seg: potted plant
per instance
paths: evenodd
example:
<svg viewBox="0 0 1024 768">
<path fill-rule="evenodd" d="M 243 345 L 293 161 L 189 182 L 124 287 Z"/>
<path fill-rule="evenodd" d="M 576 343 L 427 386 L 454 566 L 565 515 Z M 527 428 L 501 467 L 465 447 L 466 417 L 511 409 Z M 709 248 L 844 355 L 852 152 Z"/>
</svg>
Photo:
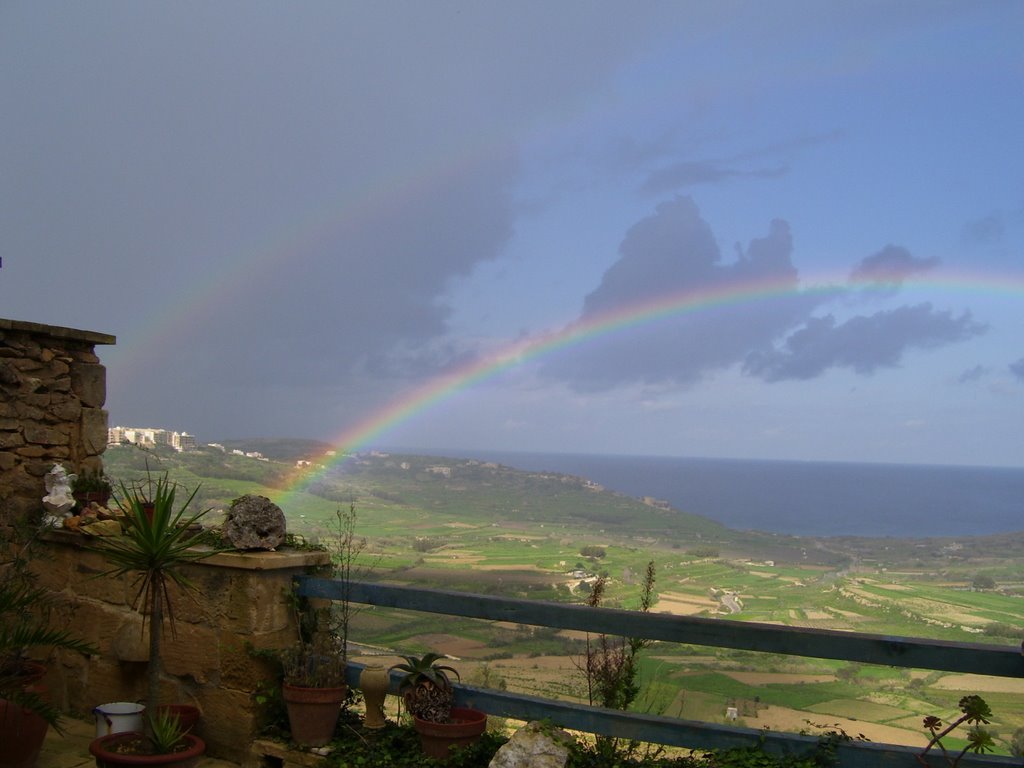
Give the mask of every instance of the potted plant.
<svg viewBox="0 0 1024 768">
<path fill-rule="evenodd" d="M 122 768 L 141 765 L 159 768 L 193 768 L 205 751 L 205 745 L 203 741 L 189 733 L 176 714 L 170 711 L 158 711 L 157 715 L 149 718 L 148 734 L 127 732 L 115 733 L 96 739 L 90 743 L 90 752 L 96 759 L 97 768 Z"/>
<path fill-rule="evenodd" d="M 366 571 L 359 561 L 367 543 L 366 539 L 356 534 L 357 515 L 354 502 L 346 510 L 339 508 L 336 513 L 336 527 L 332 530 L 331 543 L 327 548 L 332 558 L 331 572 L 342 588 L 342 597 L 334 603 L 315 607 L 311 601 L 294 600 L 295 618 L 299 633 L 297 644 L 280 655 L 283 671 L 282 695 L 286 705 L 293 740 L 305 746 L 315 747 L 324 746 L 333 737 L 343 704 L 348 698 L 348 687 L 346 682 L 348 633 L 351 621 L 358 611 L 350 599 L 352 580 Z"/>
<path fill-rule="evenodd" d="M 30 768 L 34 766 L 47 731 L 51 725 L 60 731 L 60 713 L 48 700 L 42 679 L 46 671 L 46 665 L 30 658 L 30 654 L 41 648 L 68 650 L 87 654 L 96 652 L 94 648 L 70 634 L 67 629 L 58 628 L 50 623 L 54 610 L 59 608 L 55 595 L 37 585 L 30 565 L 40 528 L 25 536 L 15 535 L 0 546 L 0 746 L 0 768 Z"/>
<path fill-rule="evenodd" d="M 112 486 L 110 481 L 102 472 L 84 471 L 73 476 L 72 489 L 72 494 L 76 501 L 79 510 L 83 509 L 91 503 L 95 502 L 101 506 L 106 508 L 112 493 Z"/>
<path fill-rule="evenodd" d="M 464 747 L 473 743 L 486 729 L 487 719 L 485 713 L 475 709 L 454 707 L 454 691 L 448 673 L 452 673 L 459 679 L 458 672 L 453 667 L 437 663 L 445 656 L 435 653 L 428 653 L 422 657 L 402 656 L 405 662 L 393 665 L 391 669 L 404 673 L 399 683 L 399 691 L 420 737 L 422 749 L 428 756 L 439 759 L 447 758 L 452 747 Z"/>
<path fill-rule="evenodd" d="M 308 640 L 301 637 L 297 645 L 281 654 L 283 674 L 282 695 L 286 705 L 293 740 L 304 747 L 319 747 L 328 743 L 333 736 L 342 706 L 349 695 L 345 676 L 347 663 L 341 639 L 322 626 L 316 630 Z"/>
<path fill-rule="evenodd" d="M 149 657 L 146 676 L 146 701 L 148 712 L 157 714 L 149 718 L 150 727 L 166 718 L 177 719 L 177 713 L 162 715 L 159 711 L 162 668 L 161 639 L 166 625 L 175 636 L 174 609 L 169 589 L 173 584 L 186 592 L 195 589 L 182 572 L 183 566 L 210 556 L 220 550 L 212 548 L 196 549 L 192 547 L 193 527 L 210 510 L 188 511 L 199 489 L 193 490 L 181 505 L 177 504 L 178 485 L 163 475 L 154 480 L 150 475 L 143 484 L 130 487 L 121 482 L 117 503 L 123 514 L 123 535 L 98 538 L 95 546 L 113 566 L 100 576 L 134 576 L 135 594 L 131 605 L 142 613 L 144 631 L 149 630 Z M 97 765 L 113 764 L 116 757 L 121 758 L 118 764 L 124 765 L 124 754 L 116 755 L 106 753 L 106 736 L 93 741 Z M 186 733 L 184 740 L 198 742 L 201 755 L 205 748 L 200 738 Z M 128 748 L 123 741 L 118 744 L 123 754 Z"/>
</svg>

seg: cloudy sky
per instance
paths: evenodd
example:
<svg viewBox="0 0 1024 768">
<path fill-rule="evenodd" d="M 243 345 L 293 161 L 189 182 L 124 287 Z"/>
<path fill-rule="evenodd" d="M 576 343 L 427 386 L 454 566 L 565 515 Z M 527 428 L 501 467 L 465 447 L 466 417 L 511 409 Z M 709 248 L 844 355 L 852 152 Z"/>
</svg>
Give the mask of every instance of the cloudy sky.
<svg viewBox="0 0 1024 768">
<path fill-rule="evenodd" d="M 1024 426 L 1024 4 L 1017 2 L 795 2 L 527 2 L 7 2 L 0 3 L 0 316 L 113 333 L 118 345 L 99 350 L 107 367 L 110 422 L 190 431 L 203 441 L 252 436 L 292 436 L 441 450 L 462 448 L 1022 466 Z"/>
</svg>

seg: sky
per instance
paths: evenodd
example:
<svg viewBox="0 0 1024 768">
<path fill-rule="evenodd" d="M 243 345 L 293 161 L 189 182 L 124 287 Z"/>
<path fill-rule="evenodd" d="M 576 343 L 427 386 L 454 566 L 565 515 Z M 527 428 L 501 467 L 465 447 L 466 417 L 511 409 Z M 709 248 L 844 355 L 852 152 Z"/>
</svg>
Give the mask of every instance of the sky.
<svg viewBox="0 0 1024 768">
<path fill-rule="evenodd" d="M 110 424 L 188 431 L 202 442 L 253 437 L 310 437 L 350 448 L 396 445 L 437 452 L 470 449 L 906 463 L 1024 466 L 1024 2 L 746 0 L 498 2 L 61 2 L 5 0 L 0 5 L 0 316 L 113 334 L 117 345 L 102 348 Z"/>
</svg>

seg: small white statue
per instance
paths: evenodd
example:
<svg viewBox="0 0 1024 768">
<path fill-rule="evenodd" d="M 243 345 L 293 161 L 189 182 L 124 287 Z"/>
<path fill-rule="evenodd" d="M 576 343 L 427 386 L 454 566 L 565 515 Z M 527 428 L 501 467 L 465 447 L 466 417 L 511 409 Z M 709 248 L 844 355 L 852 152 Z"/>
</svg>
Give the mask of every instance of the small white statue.
<svg viewBox="0 0 1024 768">
<path fill-rule="evenodd" d="M 42 500 L 48 513 L 43 520 L 54 527 L 59 527 L 62 518 L 70 516 L 70 511 L 75 503 L 72 493 L 71 487 L 77 475 L 67 473 L 62 465 L 56 463 L 44 478 L 47 493 Z"/>
</svg>

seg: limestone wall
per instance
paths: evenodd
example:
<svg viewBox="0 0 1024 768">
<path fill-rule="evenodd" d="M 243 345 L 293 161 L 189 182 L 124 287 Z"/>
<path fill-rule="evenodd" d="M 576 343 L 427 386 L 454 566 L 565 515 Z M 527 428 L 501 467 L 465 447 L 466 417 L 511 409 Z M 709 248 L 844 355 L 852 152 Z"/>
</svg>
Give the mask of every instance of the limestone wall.
<svg viewBox="0 0 1024 768">
<path fill-rule="evenodd" d="M 114 344 L 115 337 L 104 334 L 0 318 L 0 528 L 14 519 L 38 518 L 42 511 L 41 499 L 45 495 L 44 476 L 57 461 L 71 471 L 102 470 L 101 456 L 107 441 L 107 414 L 103 407 L 106 396 L 105 370 L 94 351 L 96 346 Z"/>
<path fill-rule="evenodd" d="M 188 567 L 185 574 L 198 588 L 195 598 L 175 593 L 177 635 L 164 640 L 163 702 L 196 704 L 203 714 L 196 732 L 208 741 L 208 754 L 240 762 L 247 756 L 260 721 L 260 709 L 252 695 L 263 683 L 276 684 L 271 670 L 251 654 L 249 649 L 282 649 L 297 639 L 297 629 L 286 598 L 294 576 L 330 561 L 326 552 L 268 553 L 222 553 Z M 106 378 L 94 347 L 116 343 L 113 335 L 0 319 L 0 538 L 13 536 L 12 522 L 40 519 L 45 475 L 57 461 L 73 472 L 100 471 L 107 437 Z M 55 704 L 69 714 L 90 718 L 93 708 L 103 703 L 144 699 L 148 645 L 141 631 L 141 616 L 130 607 L 136 592 L 132 578 L 97 577 L 108 569 L 102 557 L 89 549 L 87 535 L 55 530 L 47 534 L 33 567 L 41 584 L 60 596 L 69 630 L 99 649 L 94 657 L 62 652 L 50 665 L 47 681 Z"/>
<path fill-rule="evenodd" d="M 251 654 L 251 649 L 281 649 L 291 646 L 297 638 L 297 629 L 286 597 L 295 576 L 330 562 L 326 552 L 228 552 L 188 566 L 184 572 L 197 589 L 194 597 L 173 592 L 177 636 L 165 635 L 162 648 L 164 667 L 162 702 L 197 705 L 203 714 L 195 732 L 207 741 L 207 754 L 238 762 L 247 755 L 261 722 L 261 709 L 252 695 L 263 685 L 278 683 L 270 663 Z M 144 700 L 148 643 L 141 631 L 141 617 L 129 607 L 134 594 L 131 578 L 94 577 L 108 568 L 101 556 L 87 549 L 88 536 L 62 531 L 48 535 L 48 561 L 41 571 L 42 583 L 64 596 L 74 609 L 71 630 L 99 648 L 99 654 L 90 658 L 64 653 L 47 677 L 55 702 L 67 713 L 88 717 L 95 706 L 108 702 Z"/>
</svg>

